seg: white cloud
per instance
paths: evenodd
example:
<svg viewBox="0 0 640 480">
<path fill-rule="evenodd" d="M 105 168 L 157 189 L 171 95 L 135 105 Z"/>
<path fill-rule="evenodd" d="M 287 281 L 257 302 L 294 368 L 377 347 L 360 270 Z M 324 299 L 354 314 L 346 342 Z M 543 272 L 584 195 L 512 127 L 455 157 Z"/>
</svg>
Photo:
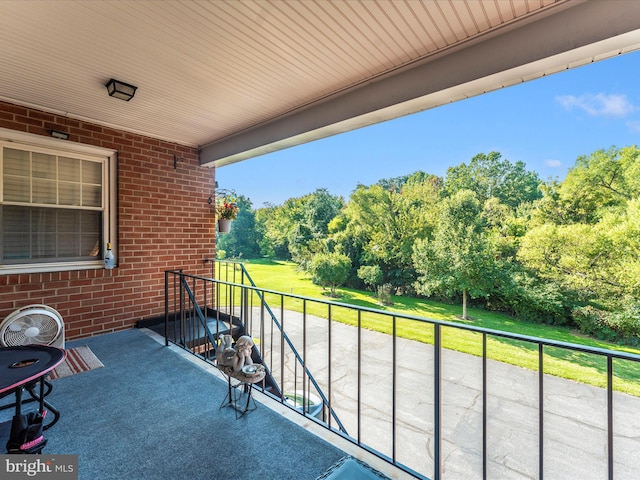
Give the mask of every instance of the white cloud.
<svg viewBox="0 0 640 480">
<path fill-rule="evenodd" d="M 580 96 L 569 95 L 563 96 L 557 96 L 556 99 L 565 109 L 570 110 L 574 108 L 580 109 L 593 116 L 623 117 L 633 112 L 636 108 L 630 103 L 625 95 L 597 93 L 599 94 L 587 94 Z"/>
<path fill-rule="evenodd" d="M 562 166 L 562 162 L 558 160 L 546 160 L 545 163 L 546 166 L 550 167 L 557 168 Z"/>
<path fill-rule="evenodd" d="M 626 123 L 627 127 L 633 132 L 640 133 L 640 121 L 630 121 Z"/>
</svg>

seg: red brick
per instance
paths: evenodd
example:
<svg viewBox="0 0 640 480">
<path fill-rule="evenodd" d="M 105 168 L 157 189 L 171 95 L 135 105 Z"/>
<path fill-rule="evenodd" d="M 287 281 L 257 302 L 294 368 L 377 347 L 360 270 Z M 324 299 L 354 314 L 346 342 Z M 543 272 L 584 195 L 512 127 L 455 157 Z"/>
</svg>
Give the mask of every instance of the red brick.
<svg viewBox="0 0 640 480">
<path fill-rule="evenodd" d="M 7 315 L 16 308 L 38 300 L 59 310 L 65 321 L 67 338 L 71 339 L 130 328 L 140 319 L 164 315 L 164 270 L 179 269 L 192 273 L 211 273 L 209 268 L 202 268 L 203 256 L 213 257 L 215 227 L 207 200 L 214 186 L 215 170 L 198 166 L 198 153 L 195 148 L 164 141 L 43 112 L 0 101 L 0 126 L 20 131 L 29 131 L 48 136 L 53 124 L 70 133 L 72 141 L 118 150 L 118 204 L 119 232 L 117 258 L 120 267 L 109 271 L 98 269 L 28 275 L 0 276 L 0 315 Z M 173 170 L 173 154 L 185 159 Z"/>
</svg>

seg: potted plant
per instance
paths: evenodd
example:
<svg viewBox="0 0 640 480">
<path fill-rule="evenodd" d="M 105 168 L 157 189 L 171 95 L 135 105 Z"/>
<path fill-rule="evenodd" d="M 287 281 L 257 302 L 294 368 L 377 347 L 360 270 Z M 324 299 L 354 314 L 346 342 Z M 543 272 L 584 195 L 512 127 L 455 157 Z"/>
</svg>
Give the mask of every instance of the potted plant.
<svg viewBox="0 0 640 480">
<path fill-rule="evenodd" d="M 229 199 L 225 199 L 216 205 L 216 215 L 218 222 L 218 231 L 221 233 L 228 233 L 230 230 L 231 221 L 232 221 L 236 218 L 239 211 L 239 208 L 235 202 L 235 198 L 231 198 Z"/>
</svg>

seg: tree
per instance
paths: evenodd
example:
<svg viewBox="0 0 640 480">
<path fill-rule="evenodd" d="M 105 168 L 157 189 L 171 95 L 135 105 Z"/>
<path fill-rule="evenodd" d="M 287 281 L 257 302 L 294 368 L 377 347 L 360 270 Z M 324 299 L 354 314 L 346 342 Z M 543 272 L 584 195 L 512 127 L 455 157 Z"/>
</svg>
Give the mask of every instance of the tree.
<svg viewBox="0 0 640 480">
<path fill-rule="evenodd" d="M 412 259 L 413 244 L 417 239 L 429 236 L 435 221 L 434 212 L 438 203 L 441 180 L 435 176 L 419 172 L 406 178 L 393 179 L 368 187 L 361 185 L 352 193 L 344 212 L 346 224 L 343 234 L 333 236 L 344 246 L 344 250 L 359 255 L 351 258 L 356 267 L 363 265 L 377 265 L 382 269 L 383 277 L 380 283 L 390 283 L 396 288 L 411 288 L 416 277 Z M 401 181 L 406 182 L 399 187 Z M 383 185 L 391 185 L 386 189 Z"/>
<path fill-rule="evenodd" d="M 360 279 L 367 285 L 375 291 L 375 287 L 381 283 L 383 277 L 381 268 L 377 265 L 363 265 L 358 269 L 357 274 Z"/>
<path fill-rule="evenodd" d="M 346 255 L 333 253 L 315 255 L 312 260 L 310 269 L 313 276 L 313 282 L 317 284 L 321 285 L 325 288 L 330 287 L 332 297 L 336 295 L 336 288 L 344 283 L 348 278 L 351 268 L 351 261 Z"/>
<path fill-rule="evenodd" d="M 538 204 L 539 223 L 553 223 L 558 225 L 575 223 L 594 224 L 611 208 L 624 207 L 628 201 L 640 195 L 640 149 L 634 146 L 620 149 L 613 147 L 607 150 L 599 150 L 587 156 L 579 156 L 575 164 L 569 171 L 563 182 L 550 182 L 543 187 L 544 196 Z"/>
<path fill-rule="evenodd" d="M 542 196 L 538 188 L 541 182 L 536 172 L 526 171 L 526 165 L 520 161 L 514 163 L 502 158 L 499 152 L 491 152 L 487 154 L 478 154 L 474 156 L 468 165 L 464 163 L 457 166 L 448 168 L 445 180 L 445 190 L 449 196 L 461 190 L 469 190 L 474 191 L 481 203 L 492 197 L 496 198 L 502 203 L 514 209 L 522 203 L 534 201 Z"/>
<path fill-rule="evenodd" d="M 240 194 L 236 201 L 239 208 L 239 211 L 231 229 L 228 233 L 216 235 L 216 249 L 220 259 L 220 252 L 224 252 L 226 258 L 242 257 L 247 258 L 254 258 L 260 256 L 259 235 L 256 230 L 255 212 L 252 209 L 252 204 L 250 200 Z"/>
<path fill-rule="evenodd" d="M 433 240 L 422 239 L 417 241 L 413 251 L 413 259 L 416 270 L 420 275 L 416 283 L 416 291 L 426 295 L 440 294 L 450 298 L 462 293 L 463 319 L 467 319 L 467 307 L 468 297 L 475 298 L 489 295 L 493 283 L 494 265 L 489 243 L 483 228 L 480 203 L 475 193 L 469 190 L 461 190 L 444 201 L 438 219 L 438 226 Z"/>
<path fill-rule="evenodd" d="M 529 269 L 548 281 L 558 282 L 565 288 L 579 293 L 583 301 L 591 300 L 615 309 L 623 305 L 627 296 L 636 297 L 640 294 L 640 182 L 640 150 L 636 146 L 619 149 L 599 150 L 587 156 L 579 157 L 564 181 L 547 184 L 544 188 L 544 197 L 536 203 L 534 214 L 535 224 L 523 238 L 517 258 Z"/>
<path fill-rule="evenodd" d="M 325 253 L 329 251 L 327 244 L 328 236 L 328 225 L 340 212 L 344 205 L 342 197 L 330 195 L 326 189 L 317 189 L 315 192 L 299 199 L 299 221 L 294 225 L 289 238 L 289 249 L 292 260 L 299 264 L 304 270 L 308 269 L 313 256 L 320 253 Z"/>
<path fill-rule="evenodd" d="M 568 288 L 581 292 L 584 300 L 599 298 L 611 305 L 614 301 L 627 295 L 634 296 L 640 295 L 640 200 L 634 199 L 622 213 L 617 208 L 605 213 L 597 224 L 576 223 L 568 225 L 545 224 L 531 229 L 523 239 L 518 258 L 528 267 L 546 279 L 560 282 Z"/>
<path fill-rule="evenodd" d="M 342 197 L 331 195 L 326 188 L 321 188 L 305 198 L 304 207 L 303 205 L 305 223 L 312 236 L 316 238 L 326 236 L 328 232 L 328 225 L 340 212 L 344 206 L 344 202 Z"/>
</svg>

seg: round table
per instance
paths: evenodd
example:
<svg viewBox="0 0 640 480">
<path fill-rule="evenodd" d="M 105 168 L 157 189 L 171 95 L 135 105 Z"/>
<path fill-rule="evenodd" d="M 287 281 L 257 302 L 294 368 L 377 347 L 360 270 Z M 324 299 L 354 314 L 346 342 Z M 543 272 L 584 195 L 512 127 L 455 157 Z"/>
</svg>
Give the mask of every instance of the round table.
<svg viewBox="0 0 640 480">
<path fill-rule="evenodd" d="M 44 386 L 44 380 L 47 374 L 66 359 L 66 351 L 56 347 L 41 345 L 25 345 L 25 346 L 0 347 L 0 398 L 14 393 L 16 398 L 15 405 L 16 415 L 21 415 L 22 397 L 22 392 L 25 387 L 32 393 L 36 383 L 40 384 L 39 394 L 35 399 L 39 401 L 39 410 L 42 414 L 45 405 L 44 396 L 49 393 L 51 388 L 45 393 Z M 5 407 L 10 407 L 14 404 Z"/>
</svg>

